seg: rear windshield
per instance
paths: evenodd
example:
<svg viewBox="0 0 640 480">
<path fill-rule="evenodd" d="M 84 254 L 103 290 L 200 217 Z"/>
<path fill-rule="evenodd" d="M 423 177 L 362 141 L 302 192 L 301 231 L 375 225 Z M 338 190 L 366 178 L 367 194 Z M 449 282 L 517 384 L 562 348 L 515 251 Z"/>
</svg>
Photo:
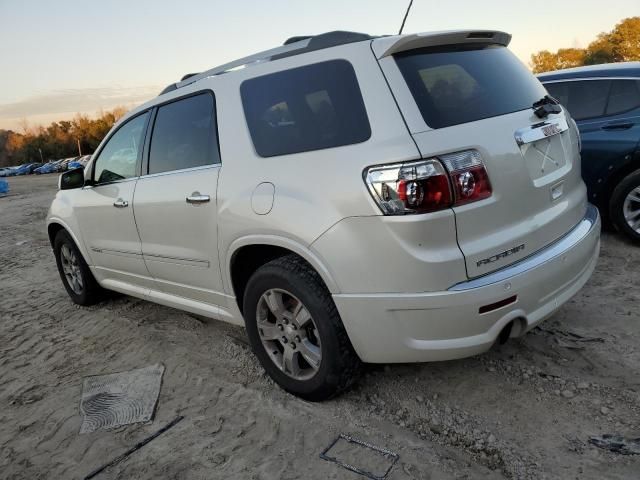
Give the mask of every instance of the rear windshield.
<svg viewBox="0 0 640 480">
<path fill-rule="evenodd" d="M 546 91 L 528 69 L 506 47 L 494 46 L 463 45 L 413 50 L 396 56 L 396 61 L 421 112 L 426 124 L 432 128 L 441 128 L 510 113 L 531 108 L 533 103 L 544 97 Z"/>
</svg>

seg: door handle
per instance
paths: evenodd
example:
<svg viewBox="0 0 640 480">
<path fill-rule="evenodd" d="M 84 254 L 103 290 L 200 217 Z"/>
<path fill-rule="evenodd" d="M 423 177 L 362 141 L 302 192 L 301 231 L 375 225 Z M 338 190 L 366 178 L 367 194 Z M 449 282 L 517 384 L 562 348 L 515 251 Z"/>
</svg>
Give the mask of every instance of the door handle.
<svg viewBox="0 0 640 480">
<path fill-rule="evenodd" d="M 633 124 L 632 122 L 618 122 L 614 123 L 610 123 L 606 124 L 601 128 L 604 130 L 625 130 L 630 128 L 634 125 Z"/>
<path fill-rule="evenodd" d="M 114 207 L 119 208 L 123 208 L 128 207 L 129 204 L 128 201 L 118 198 L 113 204 Z"/>
<path fill-rule="evenodd" d="M 192 204 L 199 204 L 206 203 L 210 201 L 210 196 L 208 195 L 203 195 L 198 192 L 193 192 L 191 195 L 186 197 L 186 202 Z"/>
</svg>

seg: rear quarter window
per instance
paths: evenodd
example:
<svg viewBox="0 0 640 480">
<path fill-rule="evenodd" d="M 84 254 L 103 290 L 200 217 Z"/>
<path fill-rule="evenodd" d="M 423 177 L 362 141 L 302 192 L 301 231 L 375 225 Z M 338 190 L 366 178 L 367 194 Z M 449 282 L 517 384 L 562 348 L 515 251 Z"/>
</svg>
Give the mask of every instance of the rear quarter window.
<svg viewBox="0 0 640 480">
<path fill-rule="evenodd" d="M 345 60 L 333 60 L 266 75 L 244 81 L 241 86 L 241 97 L 248 127 L 256 151 L 262 158 L 336 147 L 364 142 L 370 138 L 371 130 L 362 96 L 353 66 Z"/>
<path fill-rule="evenodd" d="M 531 108 L 533 103 L 541 99 L 546 93 L 541 84 L 506 47 L 479 45 L 448 46 L 413 50 L 394 56 L 397 64 L 427 125 L 432 128 L 441 128 L 497 116 Z"/>
</svg>

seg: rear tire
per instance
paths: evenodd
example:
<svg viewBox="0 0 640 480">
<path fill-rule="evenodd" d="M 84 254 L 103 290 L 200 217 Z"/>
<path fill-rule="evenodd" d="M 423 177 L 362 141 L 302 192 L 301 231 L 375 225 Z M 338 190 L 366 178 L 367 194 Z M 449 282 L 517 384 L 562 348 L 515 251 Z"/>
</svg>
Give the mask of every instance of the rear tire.
<svg viewBox="0 0 640 480">
<path fill-rule="evenodd" d="M 70 235 L 64 230 L 60 230 L 57 234 L 54 241 L 54 252 L 59 273 L 63 284 L 66 290 L 73 302 L 79 305 L 87 306 L 92 305 L 100 301 L 103 297 L 104 291 L 98 284 L 79 250 Z"/>
<path fill-rule="evenodd" d="M 251 277 L 245 290 L 243 308 L 247 332 L 253 350 L 265 370 L 273 380 L 285 390 L 306 400 L 321 401 L 332 397 L 346 390 L 358 379 L 361 369 L 361 362 L 352 346 L 330 294 L 319 275 L 302 259 L 295 255 L 289 255 L 274 260 L 260 267 Z"/>
<path fill-rule="evenodd" d="M 627 176 L 617 185 L 612 194 L 610 202 L 610 217 L 612 222 L 616 229 L 632 240 L 640 243 L 640 170 L 637 170 Z"/>
</svg>

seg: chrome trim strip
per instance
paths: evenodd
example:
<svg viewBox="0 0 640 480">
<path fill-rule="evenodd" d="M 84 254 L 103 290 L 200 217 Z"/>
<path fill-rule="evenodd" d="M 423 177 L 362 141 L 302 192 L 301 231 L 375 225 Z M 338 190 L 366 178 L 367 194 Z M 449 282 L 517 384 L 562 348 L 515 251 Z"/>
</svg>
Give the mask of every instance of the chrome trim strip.
<svg viewBox="0 0 640 480">
<path fill-rule="evenodd" d="M 480 277 L 464 282 L 459 283 L 449 288 L 448 291 L 463 291 L 483 287 L 503 281 L 537 267 L 561 255 L 565 252 L 588 236 L 594 227 L 598 223 L 599 213 L 595 206 L 588 204 L 584 218 L 567 234 L 545 248 L 514 264 Z"/>
<path fill-rule="evenodd" d="M 164 263 L 168 263 L 182 265 L 193 266 L 205 268 L 209 268 L 211 263 L 207 260 L 192 259 L 190 258 L 174 257 L 148 253 L 144 252 L 143 255 L 144 259 L 146 260 Z"/>
<path fill-rule="evenodd" d="M 612 77 L 607 76 L 603 77 L 583 77 L 567 78 L 551 80 L 547 80 L 538 78 L 539 81 L 544 85 L 550 83 L 557 83 L 566 82 L 581 81 L 604 80 L 633 80 L 637 81 L 640 80 L 640 77 Z"/>
<path fill-rule="evenodd" d="M 211 169 L 220 169 L 222 165 L 221 161 L 217 163 L 181 169 L 172 170 L 150 174 L 144 174 L 139 177 L 141 179 L 151 178 L 169 175 L 185 173 Z"/>
<path fill-rule="evenodd" d="M 549 138 L 562 133 L 569 129 L 568 123 L 565 117 L 562 117 L 548 120 L 538 124 L 518 129 L 515 133 L 515 137 L 516 141 L 519 146 L 537 141 L 545 138 Z"/>
<path fill-rule="evenodd" d="M 124 251 L 107 249 L 96 247 L 90 247 L 91 251 L 96 253 L 100 253 L 112 255 L 131 257 L 142 257 L 142 254 L 140 252 Z"/>
</svg>

